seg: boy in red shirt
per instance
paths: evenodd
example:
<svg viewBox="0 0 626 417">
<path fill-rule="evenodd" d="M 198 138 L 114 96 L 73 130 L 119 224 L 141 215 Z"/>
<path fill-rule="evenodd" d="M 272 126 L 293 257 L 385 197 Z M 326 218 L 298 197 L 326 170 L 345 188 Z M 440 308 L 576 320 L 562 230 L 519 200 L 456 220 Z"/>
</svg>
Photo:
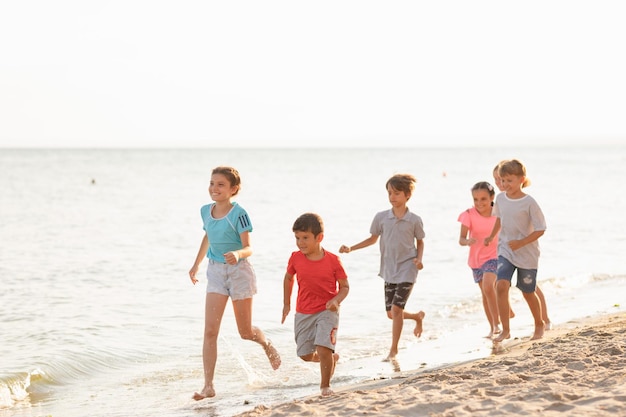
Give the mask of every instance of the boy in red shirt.
<svg viewBox="0 0 626 417">
<path fill-rule="evenodd" d="M 322 396 L 329 396 L 333 394 L 330 384 L 339 355 L 335 353 L 336 337 L 339 319 L 339 306 L 349 293 L 349 286 L 346 273 L 338 256 L 323 249 L 321 245 L 324 235 L 323 221 L 319 215 L 312 213 L 305 213 L 296 220 L 292 229 L 295 235 L 298 251 L 291 254 L 284 279 L 284 304 L 281 324 L 284 322 L 291 309 L 291 298 L 295 275 L 298 285 L 294 330 L 298 356 L 305 361 L 320 363 L 321 380 L 320 387 Z"/>
</svg>

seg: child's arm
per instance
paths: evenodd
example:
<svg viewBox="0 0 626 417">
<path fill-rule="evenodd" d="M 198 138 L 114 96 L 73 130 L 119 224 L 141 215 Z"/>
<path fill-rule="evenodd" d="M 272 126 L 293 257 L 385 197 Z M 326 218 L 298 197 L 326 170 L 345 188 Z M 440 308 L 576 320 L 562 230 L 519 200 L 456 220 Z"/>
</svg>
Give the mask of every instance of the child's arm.
<svg viewBox="0 0 626 417">
<path fill-rule="evenodd" d="M 349 292 L 349 284 L 347 278 L 338 280 L 339 289 L 337 295 L 330 300 L 326 304 L 326 309 L 332 311 L 337 311 L 341 303 L 347 296 Z"/>
<path fill-rule="evenodd" d="M 206 233 L 205 233 L 201 242 L 201 244 L 197 254 L 196 258 L 192 267 L 189 271 L 189 275 L 192 282 L 194 285 L 199 281 L 195 277 L 198 270 L 199 266 L 206 256 L 208 249 L 208 239 Z"/>
<path fill-rule="evenodd" d="M 249 231 L 245 231 L 240 234 L 242 245 L 242 249 L 225 253 L 224 256 L 226 262 L 232 265 L 236 264 L 241 259 L 247 258 L 252 255 L 253 251 L 250 245 L 250 235 Z"/>
<path fill-rule="evenodd" d="M 465 225 L 461 225 L 460 235 L 459 240 L 459 244 L 462 246 L 469 246 L 475 243 L 477 241 L 473 238 L 468 238 L 467 235 L 468 237 L 469 228 Z"/>
<path fill-rule="evenodd" d="M 342 245 L 339 250 L 340 253 L 348 253 L 354 250 L 356 250 L 370 246 L 375 243 L 377 242 L 379 235 L 371 235 L 370 237 L 354 245 L 349 247 L 345 245 Z"/>
<path fill-rule="evenodd" d="M 291 298 L 293 287 L 294 282 L 293 278 L 294 276 L 286 272 L 284 279 L 283 286 L 284 293 L 283 300 L 283 310 L 281 324 L 283 324 L 290 311 Z"/>
<path fill-rule="evenodd" d="M 492 230 L 491 234 L 486 239 L 485 237 L 484 244 L 486 246 L 488 246 L 495 237 L 499 231 L 501 226 L 501 222 L 499 217 L 497 217 Z"/>
<path fill-rule="evenodd" d="M 524 246 L 537 240 L 543 235 L 545 231 L 542 230 L 538 230 L 533 232 L 527 236 L 523 239 L 519 240 L 511 240 L 508 244 L 510 248 L 514 251 Z"/>
<path fill-rule="evenodd" d="M 422 261 L 424 249 L 424 243 L 423 239 L 418 239 L 420 240 L 416 240 L 416 244 L 417 254 L 415 259 L 414 260 L 415 265 L 418 269 L 419 270 L 423 269 L 423 263 Z"/>
</svg>

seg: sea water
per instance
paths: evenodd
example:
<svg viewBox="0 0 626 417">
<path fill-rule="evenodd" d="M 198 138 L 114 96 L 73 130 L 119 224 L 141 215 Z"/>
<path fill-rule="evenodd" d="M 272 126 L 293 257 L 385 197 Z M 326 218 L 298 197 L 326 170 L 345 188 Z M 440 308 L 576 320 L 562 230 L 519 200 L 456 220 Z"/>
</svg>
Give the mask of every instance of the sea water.
<svg viewBox="0 0 626 417">
<path fill-rule="evenodd" d="M 482 307 L 480 293 L 467 264 L 467 248 L 459 246 L 459 213 L 473 204 L 470 189 L 476 181 L 492 181 L 491 170 L 501 159 L 518 158 L 525 162 L 532 185 L 525 190 L 540 203 L 549 227 L 540 241 L 541 253 L 538 277 L 554 327 L 584 317 L 624 310 L 626 294 L 624 173 L 626 147 L 583 148 L 353 149 L 7 150 L 0 151 L 0 416 L 229 416 L 250 409 L 319 393 L 319 365 L 305 362 L 296 357 L 292 315 L 281 325 L 283 276 L 290 253 L 297 250 L 291 227 L 296 217 L 305 212 L 318 212 L 325 221 L 324 249 L 337 253 L 342 244 L 353 245 L 369 236 L 369 226 L 376 212 L 390 208 L 384 183 L 393 173 L 413 173 L 419 180 L 408 207 L 422 217 L 426 234 L 424 264 L 406 310 L 425 310 L 424 333 L 419 340 L 412 335 L 413 323 L 405 322 L 397 364 L 382 362 L 390 346 L 391 324 L 384 311 L 382 278 L 378 277 L 379 245 L 340 255 L 350 280 L 350 293 L 342 305 L 337 350 L 341 357 L 332 384 L 337 389 L 371 379 L 396 377 L 405 373 L 491 355 L 491 342 L 484 338 L 489 329 Z M 273 372 L 261 347 L 239 338 L 230 303 L 222 323 L 215 383 L 217 397 L 199 402 L 191 400 L 192 393 L 203 388 L 202 343 L 205 285 L 204 272 L 197 286 L 187 276 L 203 235 L 199 208 L 210 201 L 207 189 L 213 166 L 233 165 L 242 173 L 242 189 L 236 200 L 248 211 L 255 229 L 251 235 L 259 290 L 253 305 L 253 322 L 267 334 L 282 355 L 282 368 Z M 533 331 L 533 320 L 519 290 L 512 288 L 511 297 L 516 316 L 511 322 L 512 337 L 527 338 Z"/>
</svg>

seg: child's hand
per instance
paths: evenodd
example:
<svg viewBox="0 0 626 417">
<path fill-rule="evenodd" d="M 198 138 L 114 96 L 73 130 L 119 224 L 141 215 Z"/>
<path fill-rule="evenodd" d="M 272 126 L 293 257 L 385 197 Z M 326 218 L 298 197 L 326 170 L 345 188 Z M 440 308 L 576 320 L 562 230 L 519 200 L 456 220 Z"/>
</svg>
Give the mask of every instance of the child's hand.
<svg viewBox="0 0 626 417">
<path fill-rule="evenodd" d="M 489 246 L 489 245 L 493 239 L 492 237 L 488 237 L 484 239 L 484 246 Z"/>
<path fill-rule="evenodd" d="M 422 261 L 417 259 L 418 258 L 414 258 L 413 261 L 418 270 L 419 270 L 423 269 L 423 265 Z"/>
<path fill-rule="evenodd" d="M 283 310 L 281 324 L 283 324 L 290 311 L 290 306 L 286 305 L 284 305 Z"/>
<path fill-rule="evenodd" d="M 189 276 L 193 284 L 195 285 L 198 281 L 195 276 L 197 272 L 198 268 L 198 267 L 194 265 L 189 271 Z"/>
<path fill-rule="evenodd" d="M 334 312 L 338 311 L 339 307 L 339 303 L 334 299 L 330 300 L 326 303 L 326 309 L 330 311 L 334 311 Z"/>
<path fill-rule="evenodd" d="M 339 248 L 339 252 L 342 253 L 348 253 L 352 250 L 349 249 L 351 248 L 345 245 L 343 245 Z"/>
<path fill-rule="evenodd" d="M 234 265 L 240 260 L 239 251 L 230 251 L 232 252 L 228 252 L 223 255 L 225 260 L 227 264 Z"/>
</svg>

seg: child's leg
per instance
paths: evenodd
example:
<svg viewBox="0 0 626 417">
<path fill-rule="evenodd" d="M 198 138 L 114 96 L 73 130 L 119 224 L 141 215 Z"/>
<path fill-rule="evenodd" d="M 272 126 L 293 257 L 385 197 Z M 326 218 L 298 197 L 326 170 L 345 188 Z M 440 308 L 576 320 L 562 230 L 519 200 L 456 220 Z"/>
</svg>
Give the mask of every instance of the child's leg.
<svg viewBox="0 0 626 417">
<path fill-rule="evenodd" d="M 335 370 L 336 363 L 339 357 L 339 356 L 330 349 L 323 346 L 316 346 L 316 357 L 318 358 L 320 365 L 321 378 L 320 387 L 322 396 L 332 395 L 333 391 L 330 388 L 330 382 Z"/>
<path fill-rule="evenodd" d="M 511 281 L 516 268 L 509 260 L 502 256 L 498 256 L 496 277 L 496 297 L 498 308 L 499 317 L 502 324 L 502 331 L 499 336 L 494 339 L 495 342 L 501 342 L 506 339 L 510 338 L 510 315 L 511 311 L 509 299 L 509 293 L 511 285 Z"/>
<path fill-rule="evenodd" d="M 280 355 L 271 343 L 260 329 L 252 325 L 252 297 L 239 300 L 233 300 L 232 302 L 236 321 L 239 333 L 242 339 L 253 341 L 260 344 L 263 347 L 272 367 L 274 370 L 278 369 L 281 363 Z"/>
<path fill-rule="evenodd" d="M 388 318 L 392 319 L 392 342 L 389 353 L 385 360 L 386 361 L 392 360 L 398 353 L 398 345 L 402 332 L 404 319 L 413 319 L 416 323 L 414 333 L 417 337 L 421 336 L 423 319 L 425 314 L 422 310 L 417 313 L 404 312 L 404 307 L 411 293 L 414 284 L 406 282 L 397 284 L 385 283 L 385 305 Z"/>
<path fill-rule="evenodd" d="M 492 323 L 491 316 L 489 309 L 489 307 L 486 295 L 483 288 L 483 284 L 482 281 L 478 283 L 481 294 L 483 309 L 490 326 L 490 330 L 494 330 L 493 329 L 494 324 Z"/>
<path fill-rule="evenodd" d="M 500 332 L 499 326 L 500 322 L 495 286 L 496 276 L 494 273 L 488 272 L 483 273 L 483 280 L 479 283 L 483 296 L 483 302 L 486 314 L 491 327 L 489 337 Z"/>
<path fill-rule="evenodd" d="M 531 340 L 534 340 L 542 338 L 545 330 L 545 325 L 542 318 L 541 303 L 536 293 L 536 283 L 537 269 L 525 269 L 519 268 L 518 271 L 517 287 L 521 290 L 526 301 L 530 309 L 534 319 L 535 330 Z"/>
<path fill-rule="evenodd" d="M 530 309 L 534 319 L 535 325 L 535 330 L 531 340 L 536 340 L 542 338 L 545 330 L 545 325 L 542 319 L 541 304 L 537 295 L 535 291 L 530 293 L 522 293 Z"/>
<path fill-rule="evenodd" d="M 195 392 L 192 397 L 195 401 L 215 396 L 215 391 L 213 385 L 213 381 L 218 352 L 217 349 L 217 340 L 222 319 L 228 297 L 224 295 L 215 293 L 207 293 L 205 303 L 205 321 L 203 347 L 204 387 L 200 392 Z"/>
<path fill-rule="evenodd" d="M 403 309 L 395 305 L 392 305 L 391 310 L 387 312 L 388 316 L 392 321 L 392 341 L 389 353 L 386 360 L 389 360 L 395 357 L 398 353 L 398 346 L 402 331 L 403 327 L 404 315 Z"/>
<path fill-rule="evenodd" d="M 510 309 L 509 298 L 510 281 L 504 279 L 496 281 L 496 295 L 499 315 L 502 325 L 502 332 L 493 341 L 500 342 L 506 339 L 510 338 L 510 330 L 509 313 Z"/>
<path fill-rule="evenodd" d="M 546 330 L 550 330 L 552 326 L 551 327 L 551 322 L 548 315 L 547 306 L 544 294 L 538 285 L 536 287 L 536 293 L 538 297 L 541 304 L 542 320 L 544 321 L 545 327 Z"/>
<path fill-rule="evenodd" d="M 320 386 L 322 397 L 334 394 L 330 388 L 330 381 L 334 373 L 336 363 L 340 356 L 334 352 L 340 315 L 336 312 L 325 310 L 315 314 L 304 314 L 296 313 L 294 324 L 298 356 L 304 361 L 320 363 L 320 369 L 321 379 Z"/>
<path fill-rule="evenodd" d="M 426 314 L 422 311 L 415 313 L 405 311 L 401 308 L 393 304 L 390 311 L 387 312 L 389 318 L 393 320 L 392 327 L 392 342 L 389 354 L 385 361 L 391 360 L 398 354 L 399 344 L 403 328 L 403 323 L 405 319 L 410 319 L 415 321 L 416 323 L 414 330 L 414 336 L 420 337 L 422 333 L 423 320 Z"/>
<path fill-rule="evenodd" d="M 403 318 L 406 319 L 410 319 L 415 321 L 416 322 L 413 333 L 417 337 L 421 337 L 421 335 L 423 331 L 423 320 L 425 316 L 424 312 L 420 310 L 420 311 L 416 313 L 406 312 L 408 311 L 403 311 Z"/>
</svg>

